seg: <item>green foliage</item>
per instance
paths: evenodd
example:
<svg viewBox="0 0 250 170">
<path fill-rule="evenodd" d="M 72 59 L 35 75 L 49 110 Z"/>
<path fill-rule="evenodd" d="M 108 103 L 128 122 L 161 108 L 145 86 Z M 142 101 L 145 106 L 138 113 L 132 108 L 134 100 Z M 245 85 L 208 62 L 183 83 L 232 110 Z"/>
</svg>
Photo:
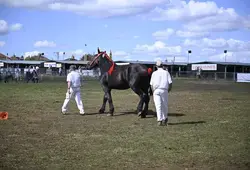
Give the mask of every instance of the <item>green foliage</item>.
<svg viewBox="0 0 250 170">
<path fill-rule="evenodd" d="M 41 55 L 37 55 L 33 56 L 30 56 L 25 58 L 25 60 L 34 61 L 48 61 L 49 59 Z"/>
<path fill-rule="evenodd" d="M 92 54 L 86 54 L 82 56 L 80 60 L 85 61 L 91 61 L 93 59 L 94 55 Z"/>
</svg>

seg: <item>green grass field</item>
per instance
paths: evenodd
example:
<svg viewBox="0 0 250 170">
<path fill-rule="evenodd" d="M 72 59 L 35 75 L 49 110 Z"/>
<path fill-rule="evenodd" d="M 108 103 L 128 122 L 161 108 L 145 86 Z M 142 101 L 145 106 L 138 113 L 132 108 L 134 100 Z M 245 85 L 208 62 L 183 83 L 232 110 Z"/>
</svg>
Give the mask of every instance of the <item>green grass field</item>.
<svg viewBox="0 0 250 170">
<path fill-rule="evenodd" d="M 107 169 L 111 170 L 116 169 L 142 170 L 153 169 L 226 169 L 230 170 L 237 169 L 250 169 L 250 84 L 244 84 L 221 82 L 222 83 L 182 80 L 175 80 L 172 91 L 169 95 L 169 126 L 157 127 L 156 117 L 150 115 L 142 119 L 133 114 L 140 99 L 130 90 L 124 91 L 113 90 L 112 92 L 115 109 L 115 116 L 109 117 L 104 114 L 97 114 L 102 102 L 103 93 L 99 84 L 95 81 L 87 81 L 82 88 L 82 97 L 85 108 L 86 116 L 79 116 L 75 101 L 71 102 L 69 115 L 62 115 L 60 111 L 66 92 L 66 82 L 42 82 L 38 84 L 13 83 L 5 84 L 0 82 L 0 111 L 9 111 L 9 120 L 0 120 L 0 169 L 49 169 L 53 170 L 58 169 Z M 151 96 L 150 107 L 151 112 L 155 111 L 153 100 Z M 110 110 L 107 104 L 106 111 Z"/>
</svg>

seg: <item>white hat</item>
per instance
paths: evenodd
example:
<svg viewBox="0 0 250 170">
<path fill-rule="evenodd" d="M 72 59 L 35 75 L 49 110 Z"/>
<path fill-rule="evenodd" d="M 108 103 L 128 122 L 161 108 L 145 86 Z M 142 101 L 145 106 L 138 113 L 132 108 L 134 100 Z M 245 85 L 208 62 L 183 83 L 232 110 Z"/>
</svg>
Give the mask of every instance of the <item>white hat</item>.
<svg viewBox="0 0 250 170">
<path fill-rule="evenodd" d="M 157 60 L 156 65 L 157 66 L 161 66 L 162 65 L 162 61 L 161 60 Z"/>
</svg>

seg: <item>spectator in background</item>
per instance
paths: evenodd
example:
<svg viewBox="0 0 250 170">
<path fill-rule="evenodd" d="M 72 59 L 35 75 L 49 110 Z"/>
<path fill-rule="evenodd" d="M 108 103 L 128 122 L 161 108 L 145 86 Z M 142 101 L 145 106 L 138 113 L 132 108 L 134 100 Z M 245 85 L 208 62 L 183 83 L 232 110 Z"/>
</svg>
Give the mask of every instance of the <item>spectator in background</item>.
<svg viewBox="0 0 250 170">
<path fill-rule="evenodd" d="M 62 68 L 60 66 L 59 70 L 59 74 L 61 77 L 62 73 Z"/>
<path fill-rule="evenodd" d="M 201 67 L 197 67 L 197 75 L 198 79 L 201 79 L 201 71 L 202 71 Z"/>
<path fill-rule="evenodd" d="M 166 65 L 164 65 L 163 68 L 164 70 L 168 71 L 168 69 Z"/>
</svg>

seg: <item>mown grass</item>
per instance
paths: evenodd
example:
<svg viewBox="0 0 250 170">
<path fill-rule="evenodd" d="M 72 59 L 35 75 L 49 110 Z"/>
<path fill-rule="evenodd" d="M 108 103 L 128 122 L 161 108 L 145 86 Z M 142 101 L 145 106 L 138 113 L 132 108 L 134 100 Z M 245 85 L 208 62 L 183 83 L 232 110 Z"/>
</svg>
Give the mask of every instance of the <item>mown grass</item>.
<svg viewBox="0 0 250 170">
<path fill-rule="evenodd" d="M 37 84 L 14 83 L 0 84 L 0 111 L 9 111 L 9 120 L 0 120 L 0 169 L 120 169 L 140 170 L 152 169 L 250 169 L 249 157 L 250 141 L 250 130 L 249 126 L 250 120 L 250 84 L 221 83 L 198 81 L 174 80 L 173 89 L 169 96 L 169 127 L 157 127 L 156 117 L 150 115 L 143 120 L 133 114 L 140 99 L 130 90 L 122 91 L 113 90 L 112 92 L 115 109 L 115 116 L 109 117 L 104 114 L 96 114 L 102 103 L 103 93 L 99 84 L 94 81 L 87 81 L 82 89 L 82 95 L 86 116 L 80 116 L 73 100 L 70 105 L 70 114 L 64 116 L 60 112 L 66 90 L 66 84 L 62 82 L 44 82 Z M 152 96 L 149 110 L 155 111 Z"/>
</svg>

